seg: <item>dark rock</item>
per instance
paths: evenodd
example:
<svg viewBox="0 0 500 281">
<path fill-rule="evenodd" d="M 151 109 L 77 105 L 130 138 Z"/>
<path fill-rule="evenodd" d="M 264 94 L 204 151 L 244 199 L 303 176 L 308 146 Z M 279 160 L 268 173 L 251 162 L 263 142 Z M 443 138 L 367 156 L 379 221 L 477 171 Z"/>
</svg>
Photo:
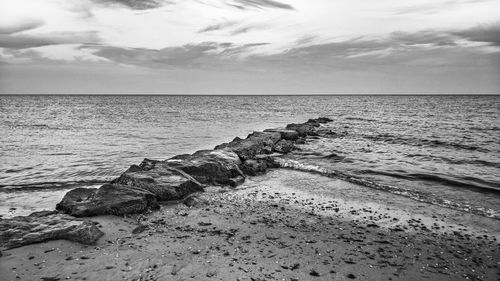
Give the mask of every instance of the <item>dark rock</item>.
<svg viewBox="0 0 500 281">
<path fill-rule="evenodd" d="M 311 136 L 317 136 L 316 128 L 321 126 L 321 124 L 326 123 L 333 121 L 333 120 L 328 118 L 322 117 L 315 119 L 309 119 L 306 123 L 298 124 L 288 124 L 285 128 L 289 130 L 293 130 L 297 131 L 300 137 Z"/>
<path fill-rule="evenodd" d="M 169 167 L 174 167 L 188 174 L 203 184 L 228 185 L 232 185 L 240 181 L 233 178 L 244 177 L 243 173 L 240 169 L 241 161 L 237 154 L 228 150 L 201 150 L 203 151 L 198 151 L 191 155 L 180 155 L 167 160 L 161 163 L 166 163 Z"/>
<path fill-rule="evenodd" d="M 276 163 L 275 157 L 278 157 L 282 155 L 281 153 L 273 153 L 271 154 L 262 154 L 256 155 L 254 159 L 258 161 L 262 161 L 265 162 L 268 168 L 276 168 L 280 167 L 279 163 L 277 161 Z"/>
<path fill-rule="evenodd" d="M 179 200 L 195 192 L 200 192 L 204 190 L 201 184 L 191 176 L 178 169 L 170 167 L 169 163 L 162 161 L 157 161 L 146 159 L 140 165 L 148 168 L 139 170 L 138 170 L 133 166 L 119 177 L 111 182 L 113 184 L 119 184 L 142 189 L 155 195 L 158 201 Z"/>
<path fill-rule="evenodd" d="M 132 230 L 132 234 L 138 234 L 143 232 L 149 228 L 147 227 L 149 226 L 145 225 L 142 224 L 138 226 Z"/>
<path fill-rule="evenodd" d="M 245 139 L 236 139 L 229 143 L 221 146 L 217 146 L 216 149 L 222 149 L 229 150 L 235 152 L 239 157 L 243 161 L 251 159 L 254 159 L 255 156 L 259 154 L 268 154 L 272 153 L 274 146 L 281 138 L 281 134 L 274 132 L 254 132 Z"/>
<path fill-rule="evenodd" d="M 69 191 L 63 198 L 61 202 L 57 204 L 56 209 L 64 212 L 76 217 L 82 217 L 108 214 L 117 215 L 136 213 L 140 213 L 150 209 L 155 209 L 159 208 L 156 196 L 152 193 L 143 189 L 130 186 L 115 184 L 106 184 L 97 189 L 93 188 L 79 188 Z"/>
<path fill-rule="evenodd" d="M 346 275 L 347 278 L 352 279 L 356 279 L 356 276 L 354 274 L 350 273 Z"/>
<path fill-rule="evenodd" d="M 299 138 L 299 139 L 295 141 L 295 144 L 305 144 L 305 139 L 303 138 Z"/>
<path fill-rule="evenodd" d="M 293 141 L 298 139 L 299 137 L 299 136 L 298 132 L 294 130 L 290 130 L 283 128 L 279 128 L 275 129 L 267 129 L 263 131 L 266 132 L 274 132 L 279 133 L 281 134 L 281 138 L 287 140 L 291 140 Z"/>
<path fill-rule="evenodd" d="M 317 277 L 321 276 L 320 275 L 316 270 L 312 269 L 309 274 L 312 276 Z"/>
<path fill-rule="evenodd" d="M 280 140 L 275 146 L 274 149 L 276 152 L 283 153 L 287 153 L 291 151 L 295 148 L 294 144 L 292 141 L 286 140 L 282 139 L 284 140 Z"/>
<path fill-rule="evenodd" d="M 235 187 L 243 183 L 244 183 L 245 179 L 245 177 L 243 176 L 239 176 L 237 177 L 232 178 L 229 180 L 229 184 L 231 187 Z"/>
<path fill-rule="evenodd" d="M 9 219 L 0 219 L 0 246 L 8 249 L 45 241 L 62 239 L 91 245 L 95 243 L 104 233 L 98 229 L 94 223 L 88 220 L 77 219 L 73 217 L 63 214 L 53 214 L 42 215 L 39 213 L 32 216 L 20 216 Z"/>
<path fill-rule="evenodd" d="M 289 124 L 285 127 L 290 130 L 296 130 L 300 137 L 303 137 L 312 135 L 316 135 L 315 130 L 316 132 L 316 128 L 314 125 L 306 123 L 302 123 L 304 124 Z"/>
<path fill-rule="evenodd" d="M 320 117 L 314 120 L 317 122 L 322 123 L 327 123 L 332 122 L 335 120 L 325 117 Z"/>
<path fill-rule="evenodd" d="M 252 176 L 256 176 L 256 175 L 265 173 L 267 169 L 267 165 L 265 161 L 261 160 L 247 160 L 243 163 L 242 168 L 243 172 L 248 175 Z"/>
<path fill-rule="evenodd" d="M 193 195 L 188 197 L 182 202 L 189 207 L 193 207 L 197 208 L 202 207 L 208 205 L 209 201 L 204 198 L 201 197 L 201 196 L 195 195 Z"/>
</svg>

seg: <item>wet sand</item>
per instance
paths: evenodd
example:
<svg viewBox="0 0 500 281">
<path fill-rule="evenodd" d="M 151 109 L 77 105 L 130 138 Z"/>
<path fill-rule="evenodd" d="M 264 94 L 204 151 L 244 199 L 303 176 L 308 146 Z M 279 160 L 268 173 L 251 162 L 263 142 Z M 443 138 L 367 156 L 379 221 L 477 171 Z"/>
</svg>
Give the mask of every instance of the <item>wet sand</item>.
<svg viewBox="0 0 500 281">
<path fill-rule="evenodd" d="M 261 176 L 251 178 L 236 189 L 214 187 L 199 196 L 197 206 L 188 207 L 183 204 L 164 205 L 161 210 L 149 214 L 124 217 L 104 216 L 92 218 L 106 234 L 95 246 L 87 246 L 60 240 L 26 246 L 5 251 L 0 259 L 0 280 L 354 280 L 498 280 L 500 276 L 499 224 L 496 220 L 414 201 L 404 197 L 313 174 L 282 169 L 278 169 Z"/>
</svg>

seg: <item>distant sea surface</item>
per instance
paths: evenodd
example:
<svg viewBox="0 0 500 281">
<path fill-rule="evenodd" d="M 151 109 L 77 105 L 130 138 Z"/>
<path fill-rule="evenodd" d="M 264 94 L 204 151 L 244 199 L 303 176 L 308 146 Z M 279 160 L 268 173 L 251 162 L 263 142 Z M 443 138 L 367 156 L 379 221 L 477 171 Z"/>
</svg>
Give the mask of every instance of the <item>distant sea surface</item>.
<svg viewBox="0 0 500 281">
<path fill-rule="evenodd" d="M 243 137 L 255 130 L 284 126 L 289 123 L 302 122 L 321 116 L 333 118 L 334 122 L 326 126 L 336 133 L 327 138 L 314 139 L 286 158 L 298 169 L 302 166 L 324 172 L 338 173 L 364 183 L 370 188 L 377 188 L 416 199 L 490 217 L 500 218 L 500 96 L 0 96 L 0 215 L 4 216 L 51 207 L 69 188 L 97 186 L 118 176 L 132 164 L 139 164 L 143 158 L 162 159 L 202 149 L 210 149 L 237 136 Z"/>
</svg>

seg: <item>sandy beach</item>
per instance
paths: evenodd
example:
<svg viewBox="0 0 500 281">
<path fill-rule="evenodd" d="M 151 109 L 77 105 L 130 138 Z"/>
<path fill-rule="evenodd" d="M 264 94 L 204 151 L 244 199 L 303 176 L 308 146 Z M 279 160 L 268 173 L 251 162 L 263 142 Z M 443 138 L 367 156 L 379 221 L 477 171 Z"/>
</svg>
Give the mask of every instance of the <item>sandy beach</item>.
<svg viewBox="0 0 500 281">
<path fill-rule="evenodd" d="M 1 280 L 353 280 L 497 280 L 500 276 L 499 226 L 494 220 L 414 201 L 410 199 L 318 175 L 276 168 L 265 175 L 250 178 L 236 189 L 211 187 L 204 193 L 194 195 L 186 204 L 163 204 L 160 210 L 145 214 L 124 216 L 100 216 L 91 218 L 105 234 L 94 247 L 61 240 L 29 245 L 4 251 L 0 262 Z"/>
</svg>

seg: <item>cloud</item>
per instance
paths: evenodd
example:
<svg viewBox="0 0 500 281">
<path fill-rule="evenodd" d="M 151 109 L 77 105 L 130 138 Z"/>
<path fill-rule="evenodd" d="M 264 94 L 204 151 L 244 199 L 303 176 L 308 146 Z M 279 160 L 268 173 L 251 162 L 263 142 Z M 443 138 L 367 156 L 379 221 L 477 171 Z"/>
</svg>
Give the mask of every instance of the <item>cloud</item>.
<svg viewBox="0 0 500 281">
<path fill-rule="evenodd" d="M 194 63 L 198 59 L 207 55 L 207 52 L 218 48 L 218 45 L 213 43 L 204 43 L 196 45 L 187 45 L 180 47 L 170 47 L 157 50 L 142 48 L 127 48 L 107 46 L 97 47 L 89 47 L 96 50 L 93 54 L 119 63 L 149 67 L 168 66 L 166 65 L 177 66 L 188 66 Z"/>
<path fill-rule="evenodd" d="M 0 27 L 0 34 L 10 34 L 19 32 L 36 28 L 41 26 L 45 23 L 42 20 L 33 18 L 28 18 L 30 19 L 23 19 L 8 23 L 3 23 Z"/>
<path fill-rule="evenodd" d="M 38 35 L 10 35 L 0 34 L 0 48 L 20 49 L 24 49 L 45 46 L 51 45 L 70 44 L 83 44 L 100 42 L 96 32 L 56 32 L 48 34 Z"/>
<path fill-rule="evenodd" d="M 127 7 L 133 9 L 138 10 L 142 10 L 153 9 L 158 8 L 162 6 L 166 3 L 171 3 L 170 1 L 160 0 L 103 0 L 105 1 L 99 0 L 94 0 L 95 2 L 110 5 L 118 5 Z"/>
<path fill-rule="evenodd" d="M 86 46 L 81 48 L 94 50 L 93 55 L 101 57 L 113 62 L 130 65 L 135 65 L 143 67 L 156 68 L 174 67 L 177 68 L 219 68 L 225 66 L 239 64 L 240 62 L 239 56 L 254 48 L 269 44 L 267 43 L 252 43 L 240 45 L 236 45 L 232 43 L 225 43 L 205 42 L 198 44 L 190 44 L 178 47 L 169 47 L 158 50 L 143 48 L 127 48 L 107 46 Z"/>
<path fill-rule="evenodd" d="M 210 25 L 198 31 L 198 33 L 202 33 L 207 32 L 216 31 L 237 25 L 238 23 L 234 21 L 228 21 L 218 24 Z"/>
<path fill-rule="evenodd" d="M 245 9 L 249 7 L 256 8 L 276 8 L 281 9 L 294 10 L 294 9 L 291 5 L 272 0 L 233 0 L 234 4 L 229 4 L 240 9 Z"/>
<path fill-rule="evenodd" d="M 431 30 L 425 30 L 412 33 L 404 32 L 394 32 L 390 34 L 390 38 L 397 44 L 404 45 L 421 45 L 444 46 L 453 46 L 457 45 L 457 37 L 452 35 L 448 32 L 443 32 Z"/>
<path fill-rule="evenodd" d="M 470 41 L 479 42 L 483 42 L 488 43 L 495 46 L 500 46 L 500 23 L 497 23 L 493 25 L 483 26 L 479 26 L 456 32 L 452 33 Z"/>
</svg>

